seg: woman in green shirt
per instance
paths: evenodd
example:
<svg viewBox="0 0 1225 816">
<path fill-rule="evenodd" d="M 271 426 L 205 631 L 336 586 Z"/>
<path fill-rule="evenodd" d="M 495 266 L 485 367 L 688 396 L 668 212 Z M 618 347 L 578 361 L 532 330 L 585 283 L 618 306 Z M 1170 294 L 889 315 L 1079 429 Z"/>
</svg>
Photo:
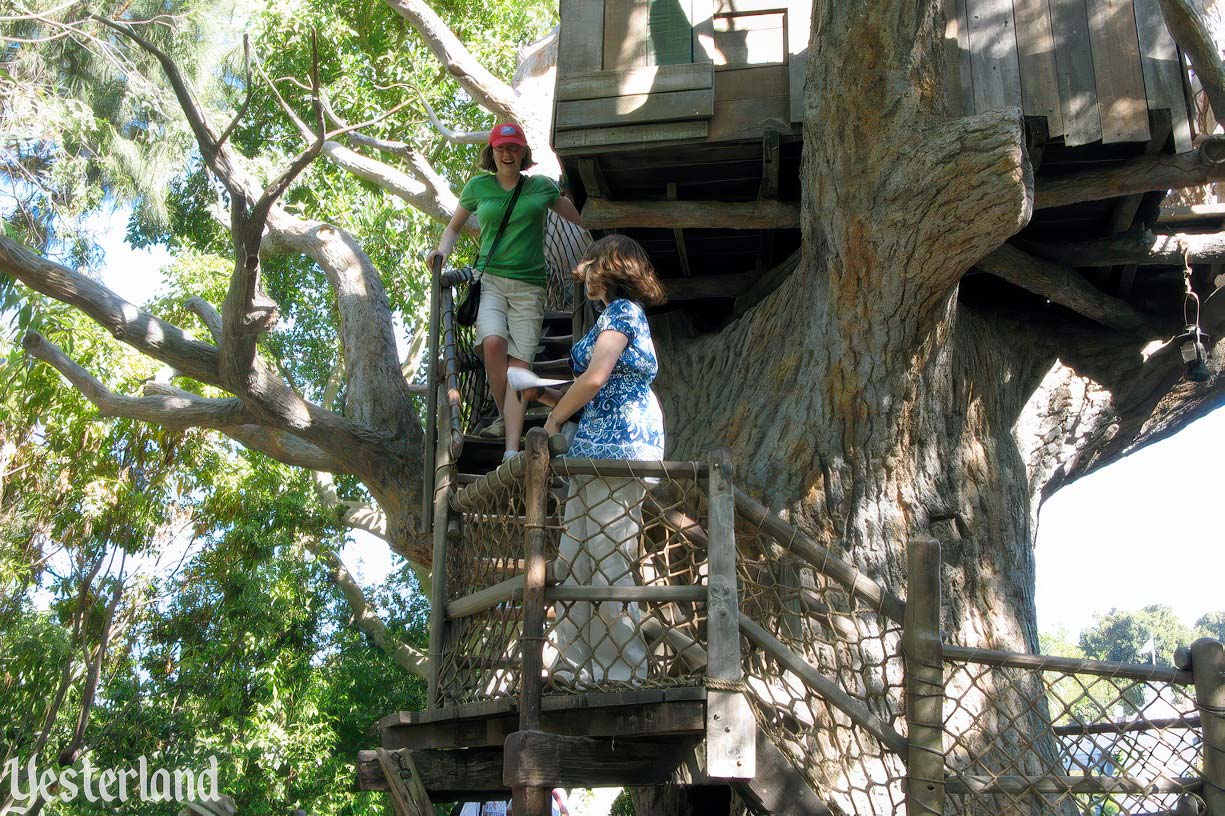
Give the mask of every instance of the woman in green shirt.
<svg viewBox="0 0 1225 816">
<path fill-rule="evenodd" d="M 480 252 L 474 266 L 482 271 L 482 291 L 476 326 L 476 343 L 501 418 L 482 433 L 488 436 L 505 435 L 506 457 L 518 451 L 526 406 L 516 391 L 507 387 L 507 367 L 529 368 L 538 343 L 544 314 L 547 273 L 544 250 L 546 209 L 582 227 L 580 215 L 571 200 L 561 196 L 556 184 L 544 176 L 524 176 L 524 184 L 493 258 L 488 255 L 510 199 L 524 171 L 534 164 L 522 129 L 512 122 L 495 125 L 480 156 L 480 167 L 489 172 L 472 178 L 463 190 L 453 216 L 435 250 L 426 258 L 429 268 L 440 257 L 444 265 L 470 215 L 475 211 L 480 229 Z"/>
</svg>

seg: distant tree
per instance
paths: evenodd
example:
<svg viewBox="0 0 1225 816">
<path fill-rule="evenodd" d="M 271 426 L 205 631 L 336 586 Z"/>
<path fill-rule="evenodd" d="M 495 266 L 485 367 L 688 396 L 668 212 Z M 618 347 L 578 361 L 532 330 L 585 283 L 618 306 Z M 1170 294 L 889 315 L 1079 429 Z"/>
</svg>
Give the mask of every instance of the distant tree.
<svg viewBox="0 0 1225 816">
<path fill-rule="evenodd" d="M 1225 642 L 1225 610 L 1221 611 L 1209 612 L 1200 617 L 1196 622 L 1196 628 L 1200 630 L 1202 635 L 1212 637 Z"/>
<path fill-rule="evenodd" d="M 1094 625 L 1082 633 L 1079 641 L 1086 657 L 1102 660 L 1130 662 L 1147 662 L 1151 659 L 1147 653 L 1141 654 L 1151 636 L 1154 642 L 1156 664 L 1171 665 L 1174 651 L 1180 646 L 1189 645 L 1197 636 L 1194 630 L 1181 622 L 1170 607 L 1162 605 L 1151 605 L 1137 611 L 1123 611 L 1115 609 L 1104 615 L 1096 615 Z"/>
</svg>

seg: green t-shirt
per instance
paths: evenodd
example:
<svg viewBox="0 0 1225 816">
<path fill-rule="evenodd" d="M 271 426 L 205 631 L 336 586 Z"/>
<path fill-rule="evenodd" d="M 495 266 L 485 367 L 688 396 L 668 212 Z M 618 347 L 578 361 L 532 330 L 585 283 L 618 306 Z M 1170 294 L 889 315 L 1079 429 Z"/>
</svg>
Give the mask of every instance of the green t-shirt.
<svg viewBox="0 0 1225 816">
<path fill-rule="evenodd" d="M 459 205 L 476 214 L 480 228 L 480 250 L 475 267 L 491 274 L 544 286 L 547 279 L 544 245 L 546 212 L 560 196 L 558 186 L 545 176 L 525 176 L 524 186 L 492 260 L 486 264 L 489 252 L 513 191 L 503 190 L 494 174 L 482 174 L 470 180 L 460 194 Z"/>
</svg>

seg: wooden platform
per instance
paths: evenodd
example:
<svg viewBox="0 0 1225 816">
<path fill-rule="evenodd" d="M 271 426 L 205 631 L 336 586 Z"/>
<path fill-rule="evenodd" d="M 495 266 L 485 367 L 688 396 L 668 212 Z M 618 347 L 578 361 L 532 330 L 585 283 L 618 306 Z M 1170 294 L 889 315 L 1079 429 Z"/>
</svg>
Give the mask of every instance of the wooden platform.
<svg viewBox="0 0 1225 816">
<path fill-rule="evenodd" d="M 421 712 L 397 712 L 378 721 L 382 749 L 390 767 L 405 776 L 416 774 L 432 802 L 503 800 L 510 797 L 509 777 L 544 785 L 568 787 L 641 786 L 669 783 L 683 784 L 694 813 L 717 816 L 730 813 L 731 791 L 759 812 L 784 816 L 831 816 L 828 808 L 762 731 L 757 730 L 755 778 L 731 782 L 708 777 L 703 770 L 703 740 L 706 728 L 707 690 L 699 686 L 659 689 L 544 696 L 540 732 L 519 732 L 518 707 L 514 700 L 480 702 Z M 377 751 L 361 751 L 358 760 L 358 788 L 364 790 L 389 790 Z"/>
<path fill-rule="evenodd" d="M 699 773 L 697 752 L 706 729 L 706 688 L 680 687 L 665 689 L 559 695 L 547 695 L 543 698 L 540 740 L 569 740 L 566 756 L 542 771 L 559 777 L 554 785 L 586 787 L 659 784 Z M 507 739 L 520 732 L 518 706 L 512 699 L 475 703 L 422 712 L 397 712 L 378 722 L 381 746 L 394 758 L 407 751 L 431 799 L 437 802 L 510 798 L 510 786 L 504 783 Z M 387 783 L 374 751 L 360 752 L 357 783 L 362 790 L 387 790 Z M 542 773 L 537 764 L 527 767 L 520 761 L 521 773 Z M 529 745 L 523 752 L 532 757 L 541 752 Z"/>
</svg>

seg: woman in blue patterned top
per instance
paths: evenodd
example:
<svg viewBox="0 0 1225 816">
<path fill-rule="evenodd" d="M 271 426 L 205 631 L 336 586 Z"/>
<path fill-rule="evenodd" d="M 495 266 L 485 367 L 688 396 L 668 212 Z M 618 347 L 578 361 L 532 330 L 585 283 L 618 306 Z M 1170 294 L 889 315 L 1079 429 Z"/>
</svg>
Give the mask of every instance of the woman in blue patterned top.
<svg viewBox="0 0 1225 816">
<path fill-rule="evenodd" d="M 553 434 L 582 407 L 583 413 L 567 456 L 601 459 L 662 460 L 664 452 L 663 411 L 650 386 L 659 368 L 643 306 L 663 303 L 664 291 L 644 250 L 630 238 L 616 234 L 592 243 L 574 274 L 584 282 L 587 296 L 606 305 L 594 327 L 572 348 L 571 361 L 577 379 L 552 410 L 544 428 Z M 571 482 L 556 570 L 564 585 L 633 586 L 638 582 L 636 573 L 645 483 L 636 478 L 577 476 Z M 612 682 L 641 683 L 647 675 L 647 649 L 641 630 L 641 613 L 637 605 L 614 602 L 572 602 L 558 609 L 554 638 L 558 656 L 552 673 L 555 684 L 582 686 Z"/>
</svg>

